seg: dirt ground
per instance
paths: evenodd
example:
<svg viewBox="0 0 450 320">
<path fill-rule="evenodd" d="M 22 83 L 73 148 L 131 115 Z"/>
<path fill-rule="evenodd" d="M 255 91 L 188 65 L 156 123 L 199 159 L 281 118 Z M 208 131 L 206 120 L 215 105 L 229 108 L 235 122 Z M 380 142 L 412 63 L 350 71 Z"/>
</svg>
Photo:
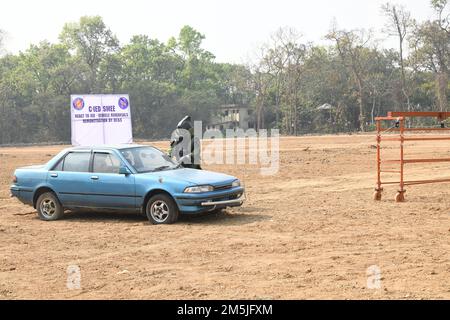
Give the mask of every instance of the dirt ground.
<svg viewBox="0 0 450 320">
<path fill-rule="evenodd" d="M 34 209 L 9 198 L 9 187 L 15 167 L 46 162 L 64 146 L 9 148 L 0 148 L 0 299 L 86 299 L 103 298 L 126 299 L 434 299 L 450 299 L 450 184 L 436 184 L 408 187 L 406 195 L 407 203 L 394 203 L 396 185 L 385 189 L 381 203 L 372 200 L 375 181 L 375 139 L 373 135 L 342 135 L 282 138 L 280 144 L 280 171 L 276 176 L 264 177 L 257 166 L 213 165 L 205 168 L 239 176 L 247 187 L 247 201 L 243 207 L 228 210 L 221 214 L 184 218 L 174 225 L 152 226 L 141 216 L 128 214 L 75 212 L 56 222 L 43 222 L 38 219 Z M 449 163 L 408 165 L 406 171 L 408 179 L 450 176 Z M 410 156 L 450 156 L 450 148 L 444 143 L 415 143 L 408 150 Z M 81 290 L 71 290 L 66 287 L 68 265 L 79 265 L 81 272 Z M 381 271 L 381 288 L 369 289 L 367 285 L 373 266 Z M 397 155 L 396 144 L 385 147 L 385 154 Z M 162 148 L 166 143 L 155 143 Z"/>
</svg>

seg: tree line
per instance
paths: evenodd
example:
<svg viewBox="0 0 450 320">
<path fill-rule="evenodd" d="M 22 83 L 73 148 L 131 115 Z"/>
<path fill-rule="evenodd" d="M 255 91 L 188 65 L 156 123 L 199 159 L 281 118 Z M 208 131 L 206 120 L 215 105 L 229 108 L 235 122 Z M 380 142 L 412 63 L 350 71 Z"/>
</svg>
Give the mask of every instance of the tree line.
<svg viewBox="0 0 450 320">
<path fill-rule="evenodd" d="M 213 114 L 220 112 L 219 106 L 225 104 L 247 105 L 254 110 L 251 121 L 256 129 L 277 128 L 285 135 L 366 131 L 373 129 L 374 118 L 392 110 L 417 111 L 447 111 L 450 67 L 450 12 L 447 0 L 432 0 L 430 4 L 435 12 L 435 18 L 417 23 L 405 7 L 388 3 L 379 10 L 387 22 L 383 34 L 397 39 L 397 49 L 385 49 L 370 30 L 343 30 L 335 22 L 325 37 L 329 45 L 319 45 L 302 41 L 301 33 L 292 28 L 281 28 L 259 49 L 249 64 L 217 63 L 213 54 L 202 47 L 203 34 L 189 26 L 183 27 L 177 36 L 171 38 L 165 43 L 145 35 L 134 35 L 128 43 L 121 45 L 116 37 L 99 16 L 86 16 L 64 26 L 56 43 L 43 41 L 18 54 L 3 54 L 0 58 L 0 144 L 35 142 L 70 141 L 70 118 L 69 95 L 81 93 L 128 93 L 131 99 L 134 137 L 145 139 L 167 138 L 178 122 L 186 113 L 198 120 L 208 122 Z M 0 50 L 3 37 L 0 31 Z"/>
</svg>

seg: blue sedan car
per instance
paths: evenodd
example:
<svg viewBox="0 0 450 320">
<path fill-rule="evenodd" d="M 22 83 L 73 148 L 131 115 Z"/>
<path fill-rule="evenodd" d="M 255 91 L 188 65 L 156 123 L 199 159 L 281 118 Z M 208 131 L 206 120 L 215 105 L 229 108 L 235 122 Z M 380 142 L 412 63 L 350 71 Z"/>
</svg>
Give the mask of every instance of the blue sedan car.
<svg viewBox="0 0 450 320">
<path fill-rule="evenodd" d="M 243 205 L 244 189 L 236 177 L 208 171 L 183 168 L 158 149 L 150 146 L 130 145 L 118 146 L 77 147 L 64 150 L 44 165 L 20 168 L 15 171 L 11 188 L 11 195 L 18 198 L 21 202 L 34 206 L 40 218 L 46 221 L 56 220 L 62 217 L 65 209 L 87 208 L 92 209 L 107 209 L 139 212 L 146 215 L 152 224 L 167 224 L 174 223 L 180 214 L 195 214 L 229 207 Z"/>
</svg>

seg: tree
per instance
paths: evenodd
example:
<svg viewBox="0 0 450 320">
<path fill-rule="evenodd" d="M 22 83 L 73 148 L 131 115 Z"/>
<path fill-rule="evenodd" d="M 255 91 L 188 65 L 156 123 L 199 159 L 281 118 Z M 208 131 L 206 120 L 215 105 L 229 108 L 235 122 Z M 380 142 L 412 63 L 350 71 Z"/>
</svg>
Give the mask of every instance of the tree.
<svg viewBox="0 0 450 320">
<path fill-rule="evenodd" d="M 118 51 L 119 47 L 118 41 L 116 37 L 109 28 L 107 28 L 100 16 L 82 16 L 78 23 L 68 23 L 64 25 L 63 30 L 60 36 L 61 41 L 71 49 L 75 51 L 81 62 L 87 65 L 89 72 L 87 76 L 87 80 L 85 90 L 91 93 L 100 92 L 101 88 L 98 77 L 101 63 L 110 55 Z"/>
<path fill-rule="evenodd" d="M 184 59 L 188 60 L 193 58 L 200 59 L 207 58 L 205 59 L 210 59 L 214 57 L 213 55 L 206 51 L 201 48 L 202 42 L 205 38 L 205 36 L 190 26 L 186 25 L 180 31 L 178 38 L 178 47 L 182 53 Z"/>
<path fill-rule="evenodd" d="M 363 30 L 348 31 L 344 30 L 337 30 L 335 26 L 326 37 L 327 39 L 331 40 L 335 43 L 335 47 L 341 59 L 342 63 L 350 72 L 357 87 L 359 111 L 359 126 L 361 131 L 365 131 L 366 126 L 365 95 L 365 86 L 367 71 L 367 54 L 368 50 L 367 46 L 371 39 L 371 34 Z"/>
<path fill-rule="evenodd" d="M 205 36 L 190 26 L 184 26 L 180 31 L 178 38 L 175 42 L 171 41 L 175 45 L 174 52 L 180 55 L 183 62 L 183 67 L 180 76 L 180 80 L 183 81 L 183 85 L 190 89 L 195 89 L 200 87 L 205 84 L 205 74 L 207 78 L 215 76 L 211 72 L 213 71 L 211 67 L 214 59 L 214 55 L 208 51 L 203 49 L 201 46 Z"/>
<path fill-rule="evenodd" d="M 449 32 L 450 34 L 450 9 L 448 5 L 448 0 L 431 0 L 431 4 L 437 14 L 437 21 L 441 30 L 442 30 L 448 34 Z"/>
<path fill-rule="evenodd" d="M 125 44 L 120 46 L 115 36 L 99 17 L 82 17 L 78 22 L 65 25 L 58 43 L 41 42 L 17 54 L 7 54 L 0 57 L 0 143 L 69 141 L 70 133 L 68 99 L 72 93 L 129 93 L 133 108 L 133 133 L 136 138 L 147 139 L 167 138 L 180 119 L 188 113 L 196 120 L 208 121 L 221 104 L 249 105 L 255 109 L 252 121 L 258 130 L 264 128 L 280 128 L 283 134 L 333 133 L 372 129 L 375 117 L 406 104 L 418 111 L 447 110 L 450 69 L 450 25 L 448 0 L 433 0 L 436 18 L 409 26 L 412 19 L 404 7 L 389 4 L 384 6 L 388 33 L 399 38 L 399 50 L 384 50 L 373 44 L 370 32 L 363 30 L 340 30 L 334 27 L 327 36 L 331 43 L 325 46 L 302 42 L 298 32 L 288 27 L 277 30 L 249 65 L 217 63 L 213 54 L 203 48 L 204 34 L 189 26 L 184 26 L 177 35 L 164 43 L 145 35 L 135 35 Z M 406 40 L 412 50 L 406 55 Z"/>
<path fill-rule="evenodd" d="M 268 74 L 272 76 L 272 85 L 270 89 L 273 93 L 275 102 L 276 123 L 278 124 L 279 120 L 279 114 L 282 113 L 285 120 L 284 125 L 285 133 L 297 135 L 298 120 L 299 96 L 301 81 L 301 76 L 303 72 L 302 66 L 306 55 L 306 46 L 299 42 L 301 35 L 294 28 L 281 28 L 271 37 L 272 43 L 268 45 L 267 53 L 263 59 L 263 62 L 266 66 Z"/>
<path fill-rule="evenodd" d="M 182 64 L 178 57 L 163 43 L 155 39 L 151 39 L 147 36 L 143 35 L 132 36 L 130 43 L 124 46 L 121 51 L 119 57 L 122 67 L 122 74 L 121 88 L 124 92 L 128 92 L 133 100 L 133 127 L 138 137 L 143 137 L 159 138 L 170 133 L 171 128 L 167 125 L 174 116 L 174 109 L 176 105 L 176 84 L 177 74 L 181 69 Z"/>
<path fill-rule="evenodd" d="M 2 52 L 4 44 L 4 31 L 0 29 L 0 53 Z"/>
<path fill-rule="evenodd" d="M 450 61 L 450 14 L 448 4 L 448 0 L 432 0 L 431 2 L 432 6 L 437 14 L 437 23 L 441 31 L 442 42 L 441 47 L 444 50 L 440 53 L 446 57 L 442 58 L 441 65 L 441 71 L 438 76 L 437 83 L 439 95 L 438 96 L 439 103 L 441 110 L 447 110 L 448 104 L 448 89 L 449 83 Z"/>
<path fill-rule="evenodd" d="M 221 100 L 226 104 L 234 104 L 247 106 L 251 104 L 255 96 L 252 87 L 252 74 L 250 70 L 243 65 L 224 63 L 220 63 L 215 66 L 217 77 L 218 75 L 218 94 Z"/>
<path fill-rule="evenodd" d="M 447 96 L 450 67 L 450 33 L 446 29 L 449 22 L 449 17 L 442 18 L 443 7 L 445 8 L 446 1 L 433 1 L 433 4 L 438 14 L 438 19 L 431 21 L 426 21 L 420 24 L 416 25 L 410 41 L 411 47 L 413 51 L 412 60 L 416 66 L 416 70 L 430 70 L 435 76 L 435 88 L 438 110 L 443 111 L 447 110 L 448 104 L 448 94 Z"/>
<path fill-rule="evenodd" d="M 399 55 L 401 74 L 401 81 L 402 93 L 406 101 L 408 111 L 412 110 L 411 109 L 410 98 L 409 90 L 408 90 L 406 77 L 404 55 L 404 42 L 408 35 L 409 31 L 413 25 L 410 12 L 406 10 L 403 6 L 394 5 L 387 3 L 381 7 L 387 19 L 386 27 L 386 31 L 389 36 L 394 36 L 398 37 L 399 43 Z"/>
<path fill-rule="evenodd" d="M 269 72 L 268 67 L 264 60 L 267 54 L 267 50 L 266 46 L 261 46 L 258 51 L 255 58 L 250 62 L 247 67 L 251 73 L 251 87 L 254 94 L 254 99 L 252 103 L 255 110 L 255 129 L 258 131 L 265 128 L 265 107 L 268 102 L 269 98 L 269 91 L 272 84 L 273 79 Z"/>
</svg>

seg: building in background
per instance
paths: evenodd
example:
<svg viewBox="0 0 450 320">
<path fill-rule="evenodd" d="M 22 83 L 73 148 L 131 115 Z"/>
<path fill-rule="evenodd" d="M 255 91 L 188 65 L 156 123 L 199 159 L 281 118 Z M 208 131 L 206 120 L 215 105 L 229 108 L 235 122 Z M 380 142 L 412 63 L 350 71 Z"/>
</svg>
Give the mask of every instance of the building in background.
<svg viewBox="0 0 450 320">
<path fill-rule="evenodd" d="M 218 108 L 217 114 L 212 117 L 210 124 L 206 126 L 206 129 L 213 129 L 222 130 L 239 128 L 245 130 L 249 128 L 253 127 L 253 122 L 251 118 L 251 110 L 247 106 L 237 105 L 223 105 Z"/>
</svg>

